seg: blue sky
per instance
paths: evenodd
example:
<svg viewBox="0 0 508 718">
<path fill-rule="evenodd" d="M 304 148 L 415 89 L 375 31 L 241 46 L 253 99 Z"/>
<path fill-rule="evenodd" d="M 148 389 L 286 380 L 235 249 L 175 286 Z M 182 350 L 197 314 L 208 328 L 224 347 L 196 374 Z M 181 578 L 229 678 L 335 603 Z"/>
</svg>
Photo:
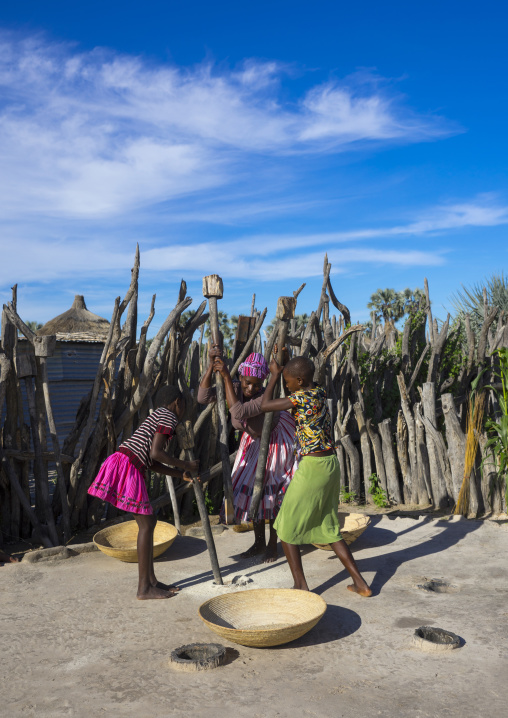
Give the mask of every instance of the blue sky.
<svg viewBox="0 0 508 718">
<path fill-rule="evenodd" d="M 173 306 L 181 277 L 186 279 L 195 308 L 201 300 L 201 276 L 216 272 L 224 278 L 225 294 L 220 307 L 231 313 L 249 313 L 253 291 L 257 307 L 274 314 L 277 297 L 307 282 L 297 310 L 309 313 L 318 303 L 324 252 L 328 252 L 336 295 L 351 308 L 353 321 L 366 320 L 368 298 L 378 287 L 420 287 L 428 277 L 436 315 L 444 317 L 453 291 L 507 268 L 508 183 L 507 178 L 507 10 L 504 2 L 349 3 L 326 1 L 193 2 L 91 0 L 80 2 L 27 0 L 0 6 L 0 290 L 4 303 L 17 281 L 20 312 L 25 319 L 45 321 L 67 309 L 75 293 L 84 293 L 89 309 L 109 318 L 115 297 L 127 289 L 136 241 L 141 247 L 140 316 L 148 314 L 151 295 L 157 292 L 155 330 Z"/>
</svg>

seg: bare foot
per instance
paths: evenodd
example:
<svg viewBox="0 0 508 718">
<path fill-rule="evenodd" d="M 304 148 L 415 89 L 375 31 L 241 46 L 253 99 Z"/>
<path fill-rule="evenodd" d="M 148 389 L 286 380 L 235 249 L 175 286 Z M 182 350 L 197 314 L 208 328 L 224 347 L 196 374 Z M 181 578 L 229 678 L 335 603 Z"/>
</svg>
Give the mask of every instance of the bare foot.
<svg viewBox="0 0 508 718">
<path fill-rule="evenodd" d="M 165 599 L 173 597 L 176 593 L 171 590 L 164 590 L 155 586 L 149 586 L 147 590 L 142 592 L 138 591 L 137 596 L 137 600 L 161 599 Z"/>
<path fill-rule="evenodd" d="M 358 594 L 364 597 L 369 597 L 372 595 L 372 591 L 364 581 L 363 584 L 359 584 L 358 586 L 354 584 L 348 585 L 347 588 L 350 591 Z"/>
<path fill-rule="evenodd" d="M 301 583 L 303 584 L 296 585 L 296 582 L 295 584 L 292 588 L 292 589 L 297 590 L 307 591 L 309 592 L 310 590 L 306 582 Z"/>
<path fill-rule="evenodd" d="M 173 595 L 177 593 L 181 590 L 179 587 L 172 585 L 168 585 L 161 582 L 155 579 L 155 583 L 151 583 L 152 586 L 159 588 L 165 591 L 170 591 L 174 594 Z"/>
<path fill-rule="evenodd" d="M 11 556 L 2 551 L 0 551 L 0 563 L 18 563 L 20 559 Z"/>
<path fill-rule="evenodd" d="M 271 563 L 276 561 L 278 557 L 278 554 L 277 545 L 271 545 L 270 542 L 266 548 L 264 563 Z"/>
<path fill-rule="evenodd" d="M 262 553 L 266 550 L 266 545 L 254 543 L 252 547 L 246 551 L 240 554 L 240 558 L 251 558 Z"/>
</svg>

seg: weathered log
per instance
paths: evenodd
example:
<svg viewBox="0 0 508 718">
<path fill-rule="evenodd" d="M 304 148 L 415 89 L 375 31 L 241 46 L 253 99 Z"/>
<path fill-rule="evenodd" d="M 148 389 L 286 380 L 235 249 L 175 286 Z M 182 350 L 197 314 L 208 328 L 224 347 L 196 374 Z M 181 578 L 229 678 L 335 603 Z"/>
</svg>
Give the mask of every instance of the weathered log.
<svg viewBox="0 0 508 718">
<path fill-rule="evenodd" d="M 386 474 L 387 490 L 387 495 L 390 502 L 398 504 L 402 503 L 402 497 L 400 489 L 393 442 L 390 419 L 387 419 L 380 423 L 378 427 L 381 438 L 384 465 Z"/>
<path fill-rule="evenodd" d="M 50 548 L 59 543 L 57 537 L 54 542 L 46 534 L 45 528 L 43 527 L 24 492 L 20 484 L 17 476 L 9 460 L 5 455 L 0 444 L 0 461 L 3 469 L 9 479 L 10 483 L 32 524 L 41 542 L 45 547 Z"/>
<path fill-rule="evenodd" d="M 431 359 L 430 357 L 427 378 L 427 383 L 436 382 L 443 351 L 445 343 L 447 338 L 450 318 L 449 313 L 445 322 L 444 322 L 440 332 L 439 333 L 436 325 L 433 332 L 434 340 L 432 345 Z"/>
<path fill-rule="evenodd" d="M 464 475 L 466 444 L 466 437 L 460 425 L 459 419 L 457 415 L 453 397 L 451 394 L 442 394 L 441 401 L 445 423 L 447 446 L 452 478 L 452 493 L 454 502 L 457 502 Z"/>
<path fill-rule="evenodd" d="M 435 340 L 434 333 L 434 326 L 432 314 L 431 305 L 429 294 L 429 290 L 427 278 L 424 278 L 424 289 L 426 300 L 426 309 L 428 317 L 429 335 L 431 345 L 434 345 Z"/>
<path fill-rule="evenodd" d="M 216 391 L 219 422 L 219 442 L 221 457 L 223 465 L 223 475 L 225 502 L 225 514 L 227 523 L 234 523 L 234 506 L 231 476 L 231 470 L 228 459 L 229 455 L 228 445 L 227 420 L 224 382 L 220 373 L 216 371 Z M 213 344 L 220 346 L 217 300 L 223 296 L 222 279 L 217 275 L 210 275 L 203 278 L 203 295 L 208 298 L 210 317 L 210 330 Z"/>
<path fill-rule="evenodd" d="M 360 435 L 360 443 L 362 458 L 363 479 L 366 502 L 370 504 L 374 503 L 372 495 L 369 493 L 370 483 L 369 479 L 373 472 L 372 469 L 370 443 L 366 425 L 366 420 L 363 409 L 360 403 L 356 402 L 354 405 L 354 411 Z"/>
<path fill-rule="evenodd" d="M 401 399 L 401 405 L 407 429 L 409 465 L 410 471 L 407 475 L 407 481 L 409 488 L 409 498 L 412 503 L 417 503 L 419 495 L 418 484 L 419 479 L 416 443 L 416 431 L 415 420 L 409 404 L 409 399 L 403 375 L 401 372 L 397 377 Z"/>
<path fill-rule="evenodd" d="M 151 344 L 146 356 L 139 382 L 130 401 L 128 406 L 115 423 L 115 434 L 119 436 L 124 427 L 135 412 L 139 410 L 147 393 L 150 389 L 153 383 L 153 371 L 156 358 L 162 344 L 173 324 L 180 315 L 192 302 L 192 298 L 189 297 L 180 302 L 171 312 L 166 319 L 157 333 Z"/>
<path fill-rule="evenodd" d="M 420 480 L 419 485 L 418 503 L 421 505 L 428 504 L 433 505 L 433 500 L 429 459 L 427 450 L 425 430 L 421 410 L 421 403 L 416 403 L 414 409 L 416 431 L 418 466 Z"/>
<path fill-rule="evenodd" d="M 327 287 L 330 298 L 335 307 L 340 311 L 344 319 L 344 325 L 346 329 L 351 323 L 351 318 L 349 309 L 343 304 L 338 300 L 333 290 L 330 278 L 328 277 Z"/>
<path fill-rule="evenodd" d="M 428 343 L 424 348 L 416 365 L 410 380 L 407 390 L 408 394 L 410 394 L 411 390 L 418 375 L 422 364 L 425 357 L 431 345 Z"/>
<path fill-rule="evenodd" d="M 438 508 L 444 508 L 448 505 L 451 494 L 451 473 L 443 439 L 437 429 L 435 393 L 435 384 L 427 381 L 420 390 L 422 399 L 423 410 L 422 419 L 425 425 L 427 441 L 426 442 L 429 460 L 433 503 Z"/>
<path fill-rule="evenodd" d="M 351 472 L 349 479 L 349 491 L 355 493 L 355 503 L 359 502 L 361 494 L 361 482 L 360 461 L 359 454 L 349 434 L 345 436 L 341 437 L 340 441 L 345 450 L 350 462 Z"/>
<path fill-rule="evenodd" d="M 388 494 L 388 490 L 385 465 L 381 441 L 378 433 L 374 427 L 370 418 L 366 422 L 366 426 L 370 440 L 372 444 L 374 453 L 376 470 L 375 472 L 384 491 Z"/>
<path fill-rule="evenodd" d="M 254 521 L 257 520 L 259 506 L 262 498 L 266 469 L 273 419 L 273 412 L 269 412 L 264 415 L 263 426 L 260 441 L 258 458 L 252 496 L 249 511 L 249 519 Z M 277 342 L 277 361 L 281 366 L 283 362 L 283 350 L 285 347 L 289 321 L 294 318 L 297 302 L 296 297 L 280 297 L 278 301 L 276 317 L 278 321 L 279 330 Z M 273 394 L 273 398 L 277 398 L 278 392 L 276 387 Z"/>
<path fill-rule="evenodd" d="M 39 364 L 42 376 L 42 384 L 46 413 L 52 440 L 54 457 L 58 478 L 57 485 L 60 495 L 64 541 L 67 542 L 71 536 L 69 508 L 67 500 L 65 481 L 60 454 L 60 447 L 51 403 L 47 365 L 47 358 L 53 356 L 56 345 L 56 335 L 36 336 L 21 319 L 13 305 L 9 305 L 7 312 L 10 319 L 26 337 L 33 346 L 35 357 L 39 357 Z M 17 373 L 19 378 L 26 378 L 38 375 L 34 357 L 30 354 L 17 356 Z M 41 471 L 41 465 L 39 457 L 35 457 Z M 49 507 L 49 492 L 48 490 L 47 501 Z M 29 392 L 27 385 L 27 397 Z"/>
</svg>

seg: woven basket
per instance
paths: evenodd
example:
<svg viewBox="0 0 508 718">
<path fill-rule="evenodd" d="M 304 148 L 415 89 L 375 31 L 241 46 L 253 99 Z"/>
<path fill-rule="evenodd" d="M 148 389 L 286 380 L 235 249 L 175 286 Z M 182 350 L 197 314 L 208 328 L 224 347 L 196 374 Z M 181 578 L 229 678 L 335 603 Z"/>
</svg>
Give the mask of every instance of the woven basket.
<svg viewBox="0 0 508 718">
<path fill-rule="evenodd" d="M 122 523 L 105 528 L 94 535 L 93 541 L 98 548 L 104 553 L 125 562 L 137 562 L 137 546 L 138 526 L 135 520 Z M 154 557 L 158 557 L 171 546 L 178 534 L 177 529 L 169 523 L 157 521 L 154 531 Z"/>
<path fill-rule="evenodd" d="M 253 589 L 215 597 L 202 604 L 199 609 L 199 616 L 209 628 L 228 641 L 242 645 L 254 647 L 266 647 L 284 644 L 300 638 L 316 625 L 326 611 L 326 602 L 315 593 L 290 589 Z"/>
<path fill-rule="evenodd" d="M 339 523 L 342 537 L 349 546 L 352 543 L 360 536 L 370 523 L 371 521 L 369 516 L 359 513 L 354 513 L 350 514 L 339 512 Z M 312 544 L 321 550 L 332 550 L 331 546 L 328 544 Z"/>
</svg>

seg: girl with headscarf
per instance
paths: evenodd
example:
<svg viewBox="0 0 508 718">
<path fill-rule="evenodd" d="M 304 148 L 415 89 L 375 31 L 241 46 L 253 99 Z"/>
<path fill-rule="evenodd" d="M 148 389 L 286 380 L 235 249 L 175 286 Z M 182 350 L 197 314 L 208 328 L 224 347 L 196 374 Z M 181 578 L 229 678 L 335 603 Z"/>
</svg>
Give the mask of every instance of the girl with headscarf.
<svg viewBox="0 0 508 718">
<path fill-rule="evenodd" d="M 243 431 L 232 473 L 233 494 L 236 522 L 247 522 L 252 498 L 264 416 L 260 409 L 263 392 L 263 382 L 270 372 L 263 355 L 252 352 L 239 367 L 240 382 L 233 381 L 227 367 L 220 356 L 220 348 L 214 344 L 209 353 L 209 365 L 199 387 L 197 401 L 202 404 L 208 404 L 216 400 L 215 387 L 211 386 L 212 373 L 219 371 L 224 380 L 226 398 L 234 428 Z M 291 415 L 286 411 L 274 413 L 262 498 L 254 525 L 255 544 L 241 556 L 247 558 L 264 553 L 266 563 L 277 560 L 277 535 L 273 526 L 285 492 L 296 468 L 294 452 L 295 422 Z M 265 519 L 270 522 L 270 536 L 267 544 L 265 533 Z"/>
</svg>

